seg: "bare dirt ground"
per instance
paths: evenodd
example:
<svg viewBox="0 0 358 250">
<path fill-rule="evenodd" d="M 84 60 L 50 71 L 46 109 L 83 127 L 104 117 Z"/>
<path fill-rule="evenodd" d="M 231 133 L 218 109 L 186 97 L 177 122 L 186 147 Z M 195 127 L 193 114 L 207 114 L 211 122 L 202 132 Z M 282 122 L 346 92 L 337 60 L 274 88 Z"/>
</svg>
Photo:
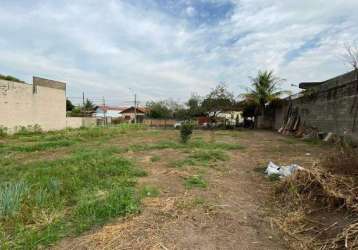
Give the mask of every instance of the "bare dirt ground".
<svg viewBox="0 0 358 250">
<path fill-rule="evenodd" d="M 145 198 L 141 214 L 115 220 L 108 224 L 78 237 L 61 241 L 54 249 L 287 249 L 278 230 L 271 220 L 270 215 L 266 208 L 269 198 L 272 193 L 272 182 L 266 179 L 257 169 L 262 168 L 271 160 L 279 164 L 297 163 L 304 167 L 310 167 L 325 149 L 321 147 L 307 144 L 297 139 L 284 137 L 275 133 L 266 131 L 243 131 L 235 132 L 227 131 L 207 132 L 199 131 L 194 134 L 210 141 L 214 136 L 216 141 L 241 143 L 245 148 L 240 150 L 227 151 L 230 156 L 230 161 L 220 162 L 213 168 L 190 167 L 176 168 L 170 167 L 170 164 L 183 158 L 185 153 L 172 149 L 156 150 L 144 152 L 128 152 L 125 156 L 133 159 L 148 172 L 148 176 L 140 179 L 138 185 L 149 185 L 157 187 L 160 191 L 159 197 Z M 204 189 L 187 189 L 183 184 L 185 176 L 201 173 L 208 182 L 208 187 Z M 177 131 L 162 131 L 163 137 L 168 138 L 175 137 Z M 152 156 L 157 156 L 158 161 L 151 161 Z"/>
</svg>

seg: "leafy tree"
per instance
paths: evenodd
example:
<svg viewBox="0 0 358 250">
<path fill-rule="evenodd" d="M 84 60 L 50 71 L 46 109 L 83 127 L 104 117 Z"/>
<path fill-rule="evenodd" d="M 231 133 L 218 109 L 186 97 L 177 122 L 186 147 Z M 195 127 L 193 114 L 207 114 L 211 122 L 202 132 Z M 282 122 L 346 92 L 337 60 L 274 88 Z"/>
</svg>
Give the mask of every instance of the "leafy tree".
<svg viewBox="0 0 358 250">
<path fill-rule="evenodd" d="M 247 93 L 243 94 L 247 102 L 256 105 L 257 109 L 256 110 L 256 115 L 264 112 L 265 104 L 280 98 L 284 94 L 290 92 L 284 91 L 279 90 L 279 85 L 285 80 L 275 76 L 273 70 L 269 71 L 265 70 L 266 71 L 259 71 L 257 76 L 255 78 L 251 78 L 252 82 L 251 84 L 252 86 Z"/>
<path fill-rule="evenodd" d="M 151 102 L 147 102 L 146 106 L 149 111 L 148 115 L 150 118 L 159 119 L 169 118 L 173 117 L 173 113 L 171 109 L 168 107 L 168 103 L 165 101 L 160 101 L 156 102 L 152 101 Z"/>
<path fill-rule="evenodd" d="M 227 89 L 225 85 L 224 84 L 220 84 L 208 94 L 203 101 L 201 106 L 202 106 L 203 111 L 207 113 L 209 116 L 211 121 L 215 121 L 216 118 L 219 113 L 232 109 L 235 105 L 234 94 L 227 90 Z"/>
<path fill-rule="evenodd" d="M 81 108 L 77 106 L 77 107 L 75 106 L 70 113 L 70 116 L 75 117 L 82 117 L 83 115 L 82 109 Z"/>
<path fill-rule="evenodd" d="M 69 99 L 66 99 L 66 111 L 72 111 L 74 108 L 75 107 Z"/>
<path fill-rule="evenodd" d="M 89 112 L 94 110 L 95 109 L 95 105 L 88 99 L 87 98 L 83 106 L 83 110 L 86 112 Z"/>
<path fill-rule="evenodd" d="M 188 108 L 187 112 L 189 117 L 193 117 L 201 115 L 204 113 L 202 106 L 202 98 L 198 95 L 194 94 L 193 93 L 186 104 Z"/>
</svg>

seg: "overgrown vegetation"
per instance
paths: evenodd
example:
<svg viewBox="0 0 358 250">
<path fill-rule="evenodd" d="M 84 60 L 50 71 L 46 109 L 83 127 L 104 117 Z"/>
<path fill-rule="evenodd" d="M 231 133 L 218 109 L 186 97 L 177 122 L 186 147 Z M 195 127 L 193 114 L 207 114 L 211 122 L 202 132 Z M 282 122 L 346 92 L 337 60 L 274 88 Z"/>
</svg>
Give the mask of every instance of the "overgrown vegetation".
<svg viewBox="0 0 358 250">
<path fill-rule="evenodd" d="M 175 149 L 187 155 L 187 160 L 202 166 L 210 165 L 229 159 L 226 150 L 232 150 L 243 149 L 241 145 L 233 143 L 224 143 L 213 140 L 208 142 L 196 136 L 186 144 L 180 143 L 174 132 L 168 131 L 173 137 L 162 141 L 163 133 L 155 133 L 139 125 L 120 125 L 120 126 L 104 128 L 100 127 L 75 129 L 69 129 L 53 132 L 44 132 L 32 127 L 19 129 L 18 133 L 1 138 L 0 147 L 0 219 L 0 249 L 32 248 L 43 248 L 53 244 L 60 239 L 67 236 L 74 236 L 97 225 L 103 224 L 115 217 L 140 212 L 141 198 L 158 196 L 160 192 L 157 188 L 149 185 L 136 188 L 136 179 L 147 174 L 133 162 L 124 157 L 128 152 L 141 152 L 153 150 Z M 202 176 L 194 177 L 185 180 L 187 188 L 207 186 L 206 182 Z M 158 156 L 153 156 L 150 161 L 155 162 L 162 159 Z M 144 143 L 148 137 L 150 143 Z"/>
<path fill-rule="evenodd" d="M 301 247 L 312 248 L 323 246 L 330 249 L 358 249 L 358 198 L 357 194 L 358 186 L 358 177 L 357 173 L 358 165 L 358 155 L 356 150 L 349 148 L 339 148 L 336 152 L 325 159 L 318 165 L 311 169 L 307 169 L 299 171 L 277 186 L 277 192 L 279 199 L 284 206 L 285 210 L 277 224 L 292 237 L 299 238 L 301 237 L 302 241 L 300 241 Z M 320 214 L 324 212 L 329 213 L 332 209 L 345 213 L 346 221 L 335 221 L 325 225 L 320 224 L 309 218 L 318 206 L 320 209 Z"/>
<path fill-rule="evenodd" d="M 90 129 L 70 130 L 47 133 L 27 133 L 23 129 L 22 133 L 6 137 L 8 144 L 2 144 L 0 152 L 1 159 L 0 164 L 0 208 L 0 249 L 37 248 L 47 246 L 67 235 L 75 235 L 89 229 L 94 225 L 100 225 L 112 218 L 140 211 L 140 201 L 141 195 L 135 189 L 136 178 L 146 175 L 144 171 L 139 168 L 132 162 L 117 154 L 121 148 L 106 147 L 94 148 L 81 146 L 77 147 L 76 143 L 92 142 L 91 138 L 100 139 L 110 137 L 114 135 L 123 135 L 134 127 L 119 127 L 111 129 Z M 52 160 L 36 159 L 26 162 L 16 160 L 17 153 L 32 155 L 38 151 L 54 150 L 59 147 L 72 147 L 71 153 Z M 155 189 L 145 191 L 155 193 Z"/>
</svg>

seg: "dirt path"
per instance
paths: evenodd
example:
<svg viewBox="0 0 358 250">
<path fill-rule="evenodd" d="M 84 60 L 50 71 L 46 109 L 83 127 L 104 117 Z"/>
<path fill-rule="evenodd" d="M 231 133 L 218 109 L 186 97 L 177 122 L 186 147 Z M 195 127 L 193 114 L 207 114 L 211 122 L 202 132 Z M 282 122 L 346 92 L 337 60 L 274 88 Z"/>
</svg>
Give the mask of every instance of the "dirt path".
<svg viewBox="0 0 358 250">
<path fill-rule="evenodd" d="M 306 145 L 291 145 L 275 134 L 266 132 L 255 132 L 237 139 L 246 146 L 245 150 L 230 151 L 231 160 L 223 163 L 218 168 L 201 170 L 191 168 L 183 169 L 168 168 L 167 159 L 178 157 L 177 152 L 171 149 L 150 152 L 134 153 L 127 156 L 138 160 L 150 174 L 141 179 L 139 185 L 152 185 L 158 187 L 161 192 L 160 197 L 145 198 L 142 213 L 128 218 L 117 220 L 101 228 L 74 239 L 65 239 L 55 249 L 286 249 L 275 227 L 271 224 L 262 207 L 270 192 L 270 184 L 258 173 L 253 170 L 268 160 L 279 160 L 284 163 L 293 159 L 310 165 L 314 158 L 306 153 Z M 207 189 L 185 189 L 183 182 L 183 177 L 202 171 L 209 184 Z M 160 161 L 154 163 L 149 160 L 151 155 L 157 155 L 161 157 Z M 233 140 L 233 138 L 222 138 L 224 140 Z"/>
</svg>

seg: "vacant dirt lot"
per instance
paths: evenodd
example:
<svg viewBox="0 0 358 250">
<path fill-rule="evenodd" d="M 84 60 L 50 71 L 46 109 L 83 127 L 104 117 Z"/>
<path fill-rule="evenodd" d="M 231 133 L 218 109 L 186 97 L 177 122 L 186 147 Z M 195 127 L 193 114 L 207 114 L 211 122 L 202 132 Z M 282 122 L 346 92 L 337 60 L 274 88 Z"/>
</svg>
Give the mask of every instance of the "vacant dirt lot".
<svg viewBox="0 0 358 250">
<path fill-rule="evenodd" d="M 272 132 L 244 130 L 246 131 L 195 131 L 192 141 L 199 141 L 210 144 L 230 143 L 241 147 L 224 148 L 217 152 L 215 147 L 202 153 L 195 148 L 153 147 L 146 150 L 129 150 L 120 154 L 125 158 L 130 159 L 149 174 L 138 179 L 137 187 L 148 193 L 142 202 L 141 213 L 113 220 L 104 226 L 95 228 L 77 237 L 65 238 L 56 245 L 54 249 L 287 249 L 276 227 L 270 218 L 270 205 L 268 201 L 272 191 L 272 182 L 263 176 L 262 170 L 269 160 L 279 164 L 296 163 L 309 168 L 325 149 L 320 146 L 306 143 L 297 139 L 285 137 Z M 112 146 L 156 144 L 164 140 L 177 142 L 178 138 L 178 130 L 148 130 L 137 135 L 128 134 L 122 137 L 108 139 L 105 143 Z M 60 155 L 66 152 L 59 151 Z"/>
</svg>

